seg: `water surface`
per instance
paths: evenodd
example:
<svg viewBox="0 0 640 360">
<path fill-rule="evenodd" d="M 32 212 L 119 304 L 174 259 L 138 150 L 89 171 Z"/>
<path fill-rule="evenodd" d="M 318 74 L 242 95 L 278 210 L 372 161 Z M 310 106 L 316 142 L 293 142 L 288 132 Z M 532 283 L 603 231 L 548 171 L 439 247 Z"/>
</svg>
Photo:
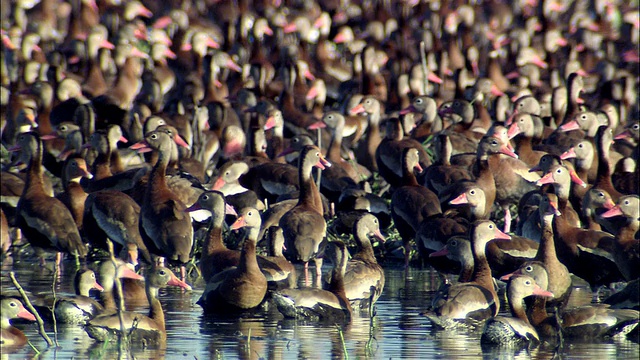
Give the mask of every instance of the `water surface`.
<svg viewBox="0 0 640 360">
<path fill-rule="evenodd" d="M 436 331 L 420 312 L 424 311 L 440 281 L 439 276 L 434 271 L 410 269 L 407 273 L 400 268 L 386 268 L 386 288 L 376 306 L 376 314 L 371 321 L 366 315 L 356 317 L 349 326 L 284 319 L 273 306 L 238 317 L 205 316 L 196 302 L 204 288 L 197 284 L 191 293 L 172 288 L 162 289 L 159 296 L 166 313 L 167 347 L 164 351 L 134 348 L 130 351 L 136 359 L 292 359 L 363 358 L 384 359 L 416 358 L 425 359 L 494 358 L 551 359 L 555 348 L 547 343 L 529 351 L 494 350 L 483 352 L 479 340 L 480 334 L 461 331 Z M 98 358 L 111 359 L 117 357 L 117 349 L 112 345 L 97 343 L 78 326 L 59 326 L 58 331 L 59 349 L 47 349 L 46 343 L 38 334 L 36 324 L 18 324 L 36 348 L 43 352 L 40 359 L 73 359 Z M 564 358 L 573 359 L 597 358 L 602 359 L 639 359 L 638 345 L 622 337 L 614 339 L 566 342 L 560 353 Z M 33 293 L 51 291 L 52 272 L 38 267 L 32 261 L 6 260 L 2 268 L 2 291 L 13 288 L 7 275 L 12 268 L 23 287 Z M 72 290 L 73 263 L 67 262 L 55 289 L 61 294 L 70 294 Z M 28 346 L 11 353 L 3 349 L 1 359 L 22 359 L 34 357 L 35 351 Z M 572 295 L 571 304 L 576 305 L 588 303 L 592 294 L 584 288 L 576 288 Z M 48 333 L 53 339 L 53 328 L 47 324 Z"/>
</svg>

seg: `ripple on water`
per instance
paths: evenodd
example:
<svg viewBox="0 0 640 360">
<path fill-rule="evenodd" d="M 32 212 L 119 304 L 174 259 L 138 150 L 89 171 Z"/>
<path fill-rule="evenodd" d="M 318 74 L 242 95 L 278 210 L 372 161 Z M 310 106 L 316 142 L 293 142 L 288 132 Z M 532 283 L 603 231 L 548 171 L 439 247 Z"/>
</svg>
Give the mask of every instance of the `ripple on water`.
<svg viewBox="0 0 640 360">
<path fill-rule="evenodd" d="M 166 350 L 131 349 L 136 359 L 195 359 L 223 358 L 228 359 L 292 359 L 296 358 L 313 359 L 340 358 L 373 358 L 377 359 L 402 358 L 441 359 L 470 358 L 551 358 L 554 349 L 547 344 L 533 350 L 518 352 L 494 349 L 483 351 L 479 341 L 480 333 L 435 331 L 425 317 L 419 315 L 429 303 L 433 292 L 440 285 L 440 276 L 432 271 L 411 269 L 406 273 L 400 269 L 386 269 L 386 287 L 376 306 L 376 315 L 371 323 L 367 315 L 356 316 L 348 326 L 284 319 L 272 305 L 263 311 L 236 317 L 205 316 L 197 302 L 203 287 L 198 285 L 192 293 L 173 288 L 162 289 L 159 296 L 166 313 L 167 345 Z M 58 330 L 59 349 L 50 349 L 43 354 L 42 359 L 100 359 L 112 359 L 118 355 L 115 346 L 96 343 L 79 326 L 60 326 Z M 638 358 L 638 345 L 623 338 L 594 341 L 568 341 L 561 355 L 574 359 L 592 358 L 605 359 Z M 50 292 L 53 272 L 35 266 L 30 261 L 14 261 L 13 268 L 23 287 L 33 293 Z M 68 261 L 56 287 L 58 293 L 70 293 L 74 268 Z M 37 333 L 36 325 L 31 324 L 19 324 L 36 347 L 42 350 L 47 346 Z M 25 359 L 34 354 L 28 346 L 10 354 L 2 348 L 2 359 Z M 574 293 L 571 303 L 577 305 L 590 302 L 590 291 L 581 288 Z M 10 263 L 2 263 L 2 290 L 13 288 L 6 274 L 11 268 Z M 47 332 L 53 337 L 52 325 L 46 325 Z"/>
</svg>

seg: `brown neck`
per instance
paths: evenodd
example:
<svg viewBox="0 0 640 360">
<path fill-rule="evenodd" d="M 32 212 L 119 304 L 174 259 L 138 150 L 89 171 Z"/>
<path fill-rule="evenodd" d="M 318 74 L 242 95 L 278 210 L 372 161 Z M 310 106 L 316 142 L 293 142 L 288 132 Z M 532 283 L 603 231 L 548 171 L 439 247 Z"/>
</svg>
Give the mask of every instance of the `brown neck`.
<svg viewBox="0 0 640 360">
<path fill-rule="evenodd" d="M 537 326 L 544 322 L 549 316 L 546 310 L 546 303 L 547 301 L 545 297 L 535 296 L 532 305 L 528 308 L 529 318 L 533 326 Z"/>
<path fill-rule="evenodd" d="M 459 275 L 458 282 L 461 283 L 468 282 L 472 281 L 472 280 L 474 273 L 474 265 L 472 261 L 467 261 L 463 260 L 461 266 L 461 271 Z"/>
<path fill-rule="evenodd" d="M 213 224 L 209 232 L 208 237 L 206 238 L 204 246 L 205 250 L 202 254 L 211 254 L 218 250 L 223 250 L 228 249 L 223 242 L 222 237 L 222 228 Z"/>
<path fill-rule="evenodd" d="M 159 189 L 163 189 L 167 187 L 166 180 L 166 171 L 169 160 L 169 154 L 166 152 L 158 151 L 158 159 L 150 175 L 149 181 L 149 185 L 147 188 L 147 194 L 151 194 L 155 190 Z"/>
<path fill-rule="evenodd" d="M 164 331 L 165 329 L 165 319 L 164 314 L 161 303 L 157 298 L 158 288 L 151 288 L 147 285 L 146 291 L 149 302 L 150 307 L 149 314 L 149 318 L 153 319 L 157 325 L 159 330 Z"/>
<path fill-rule="evenodd" d="M 35 192 L 39 194 L 45 194 L 44 185 L 43 171 L 42 166 L 42 156 L 41 149 L 38 149 L 36 153 L 31 160 L 28 167 L 27 172 L 27 177 L 25 185 L 23 192 L 23 196 L 28 192 L 32 194 Z"/>
<path fill-rule="evenodd" d="M 486 242 L 482 241 L 472 241 L 472 250 L 474 261 L 473 281 L 477 283 L 485 288 L 495 295 L 495 291 L 492 279 L 491 270 L 487 259 L 485 254 Z"/>
<path fill-rule="evenodd" d="M 111 152 L 107 151 L 106 153 L 99 153 L 94 163 L 93 168 L 94 176 L 94 180 L 98 180 L 109 177 L 113 175 L 110 168 L 110 164 Z"/>
<path fill-rule="evenodd" d="M 309 205 L 313 207 L 319 214 L 323 214 L 323 209 L 321 197 L 317 187 L 315 183 L 311 177 L 312 166 L 307 168 L 304 166 L 299 166 L 299 177 L 300 191 L 298 205 Z M 298 161 L 305 161 L 302 158 Z"/>
<path fill-rule="evenodd" d="M 353 257 L 353 259 L 357 259 L 362 261 L 366 263 L 373 264 L 377 263 L 373 249 L 373 247 L 370 241 L 367 236 L 366 232 L 357 234 L 358 239 L 357 241 L 360 246 L 359 250 Z"/>
<path fill-rule="evenodd" d="M 535 259 L 540 261 L 544 263 L 547 267 L 550 267 L 550 264 L 559 262 L 557 256 L 554 238 L 553 223 L 553 217 L 546 216 L 541 219 L 543 227 L 542 231 L 542 235 L 537 253 Z M 556 226 L 559 225 L 557 224 L 562 221 L 556 221 Z"/>
<path fill-rule="evenodd" d="M 343 135 L 344 126 L 337 126 L 334 130 L 332 136 L 331 141 L 327 155 L 329 160 L 335 162 L 342 161 L 341 154 L 340 155 Z"/>
<path fill-rule="evenodd" d="M 517 318 L 521 320 L 530 325 L 531 325 L 525 311 L 523 304 L 523 299 L 520 297 L 508 296 L 508 303 L 511 310 L 512 316 Z"/>
<path fill-rule="evenodd" d="M 257 262 L 256 255 L 256 241 L 251 239 L 251 234 L 245 240 L 241 254 L 239 264 L 237 269 L 243 273 L 249 272 L 256 273 L 260 273 L 260 269 Z"/>
<path fill-rule="evenodd" d="M 476 161 L 474 168 L 474 176 L 476 176 L 476 184 L 484 190 L 485 194 L 485 210 L 491 209 L 495 200 L 495 182 L 493 174 L 490 169 L 488 157 L 484 156 L 479 156 Z M 496 155 L 495 159 L 498 161 L 498 157 Z"/>
</svg>

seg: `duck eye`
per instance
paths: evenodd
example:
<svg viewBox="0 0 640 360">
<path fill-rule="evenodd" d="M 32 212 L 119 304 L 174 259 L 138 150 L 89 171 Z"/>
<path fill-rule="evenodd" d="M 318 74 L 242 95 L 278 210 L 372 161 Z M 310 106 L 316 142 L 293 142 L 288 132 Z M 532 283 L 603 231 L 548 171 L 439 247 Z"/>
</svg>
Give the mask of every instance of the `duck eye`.
<svg viewBox="0 0 640 360">
<path fill-rule="evenodd" d="M 247 216 L 252 216 L 252 212 L 250 210 L 247 214 Z"/>
<path fill-rule="evenodd" d="M 640 125 L 636 124 L 634 124 L 632 128 L 636 130 L 640 128 Z"/>
<path fill-rule="evenodd" d="M 16 307 L 18 305 L 14 302 L 10 302 L 10 306 L 12 307 Z"/>
<path fill-rule="evenodd" d="M 531 285 L 531 281 L 530 280 L 526 280 L 525 283 L 525 285 L 530 286 Z"/>
<path fill-rule="evenodd" d="M 60 127 L 61 132 L 62 131 L 66 131 L 67 130 L 67 126 L 65 125 L 64 125 Z"/>
<path fill-rule="evenodd" d="M 149 137 L 154 140 L 158 138 L 157 134 L 153 134 Z"/>
<path fill-rule="evenodd" d="M 497 145 L 497 141 L 495 140 L 493 140 L 491 144 L 493 145 Z"/>
<path fill-rule="evenodd" d="M 532 266 L 528 266 L 524 269 L 528 272 L 531 272 L 533 270 Z"/>
<path fill-rule="evenodd" d="M 559 174 L 563 171 L 561 169 L 557 169 L 556 172 L 557 173 Z"/>
<path fill-rule="evenodd" d="M 629 205 L 629 201 L 627 200 L 625 201 L 624 202 L 625 205 Z"/>
<path fill-rule="evenodd" d="M 586 115 L 582 115 L 581 118 L 581 119 L 586 120 L 587 118 L 587 116 Z"/>
<path fill-rule="evenodd" d="M 158 273 L 161 275 L 165 275 L 167 273 L 163 270 L 160 270 Z"/>
<path fill-rule="evenodd" d="M 318 151 L 316 154 L 317 157 L 320 157 L 320 153 Z"/>
<path fill-rule="evenodd" d="M 489 229 L 493 229 L 494 228 L 493 224 L 489 224 L 488 228 L 489 226 Z"/>
<path fill-rule="evenodd" d="M 423 100 L 421 98 L 417 98 L 419 99 L 416 99 L 416 103 L 418 104 L 422 103 Z"/>
<path fill-rule="evenodd" d="M 451 245 L 453 246 L 457 246 L 457 241 L 453 240 L 452 242 L 451 240 Z"/>
<path fill-rule="evenodd" d="M 226 176 L 230 175 L 230 172 L 228 171 L 226 172 L 225 173 Z"/>
<path fill-rule="evenodd" d="M 475 190 L 472 190 L 468 193 L 471 195 L 475 195 L 476 191 L 475 193 Z"/>
<path fill-rule="evenodd" d="M 204 200 L 208 200 L 208 195 L 203 195 L 202 199 Z"/>
</svg>

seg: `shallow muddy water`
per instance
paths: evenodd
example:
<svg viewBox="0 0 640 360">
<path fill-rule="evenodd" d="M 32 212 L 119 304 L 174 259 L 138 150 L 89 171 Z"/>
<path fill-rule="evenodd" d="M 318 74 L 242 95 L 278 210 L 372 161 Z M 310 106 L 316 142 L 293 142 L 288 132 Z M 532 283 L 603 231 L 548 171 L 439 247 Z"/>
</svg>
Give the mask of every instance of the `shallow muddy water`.
<svg viewBox="0 0 640 360">
<path fill-rule="evenodd" d="M 290 359 L 364 358 L 383 359 L 418 358 L 423 359 L 494 358 L 550 359 L 554 352 L 553 346 L 544 344 L 533 350 L 520 352 L 493 350 L 483 352 L 479 340 L 480 334 L 461 331 L 453 332 L 435 331 L 425 317 L 419 315 L 430 301 L 432 293 L 441 284 L 438 275 L 434 271 L 410 269 L 407 273 L 400 268 L 387 268 L 386 273 L 386 287 L 376 306 L 376 314 L 372 321 L 367 316 L 357 317 L 347 327 L 284 319 L 273 306 L 262 311 L 237 317 L 204 316 L 201 307 L 195 303 L 204 289 L 196 284 L 192 292 L 184 292 L 173 288 L 160 290 L 160 298 L 166 314 L 167 344 L 166 350 L 132 349 L 131 354 L 137 359 Z M 95 343 L 79 326 L 58 326 L 59 349 L 47 349 L 46 344 L 38 334 L 36 324 L 18 324 L 36 348 L 42 351 L 40 359 L 112 359 L 118 356 L 116 346 Z M 565 358 L 574 359 L 596 358 L 601 359 L 635 359 L 639 357 L 638 344 L 622 338 L 592 341 L 567 341 L 559 353 Z M 52 272 L 39 268 L 32 261 L 4 261 L 2 268 L 2 291 L 13 288 L 7 274 L 13 269 L 18 280 L 25 289 L 33 293 L 51 291 Z M 68 295 L 72 290 L 72 274 L 75 270 L 71 262 L 65 262 L 62 275 L 57 283 L 57 292 Z M 22 359 L 35 357 L 35 351 L 28 346 L 16 350 L 3 348 L 1 359 Z M 589 303 L 592 294 L 584 288 L 577 288 L 572 295 L 571 303 L 575 305 Z M 52 325 L 46 325 L 47 331 L 53 339 Z M 147 309 L 138 309 L 146 314 Z"/>
</svg>

